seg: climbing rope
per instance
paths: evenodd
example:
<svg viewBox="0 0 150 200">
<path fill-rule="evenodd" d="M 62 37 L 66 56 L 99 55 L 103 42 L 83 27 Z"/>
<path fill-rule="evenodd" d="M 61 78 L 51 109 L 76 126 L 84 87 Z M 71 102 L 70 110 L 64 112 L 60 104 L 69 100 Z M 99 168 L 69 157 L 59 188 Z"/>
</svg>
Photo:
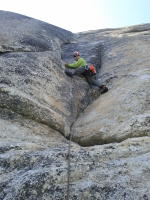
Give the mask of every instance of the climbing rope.
<svg viewBox="0 0 150 200">
<path fill-rule="evenodd" d="M 74 94 L 75 98 L 75 107 L 74 105 L 75 109 L 73 118 L 73 122 L 71 126 L 70 131 L 69 138 L 70 136 L 68 148 L 68 153 L 67 157 L 68 161 L 68 170 L 67 185 L 67 200 L 69 200 L 69 196 L 70 188 L 69 190 L 70 182 L 70 152 L 71 142 L 74 131 L 74 124 L 77 117 L 77 111 L 79 103 L 80 98 L 79 97 L 79 93 L 77 88 L 76 83 L 73 77 L 72 76 L 72 80 L 75 87 L 75 96 Z"/>
</svg>

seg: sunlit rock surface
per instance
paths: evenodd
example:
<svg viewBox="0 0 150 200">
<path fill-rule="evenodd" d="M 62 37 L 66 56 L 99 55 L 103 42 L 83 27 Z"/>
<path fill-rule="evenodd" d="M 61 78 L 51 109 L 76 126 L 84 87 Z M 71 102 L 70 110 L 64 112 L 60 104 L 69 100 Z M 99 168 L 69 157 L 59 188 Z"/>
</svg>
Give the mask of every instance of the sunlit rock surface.
<svg viewBox="0 0 150 200">
<path fill-rule="evenodd" d="M 150 25 L 148 24 L 118 29 L 106 29 L 75 34 L 60 28 L 28 17 L 0 10 L 0 138 L 0 200 L 32 200 L 67 199 L 68 162 L 67 158 L 68 152 L 68 134 L 72 134 L 70 158 L 70 186 L 69 199 L 102 200 L 133 200 L 150 199 L 150 194 L 149 182 L 150 176 L 150 91 L 149 87 L 150 81 L 150 42 Z M 75 76 L 73 79 L 65 75 L 63 61 L 73 62 L 72 52 L 78 50 L 88 63 L 93 63 L 97 70 L 97 76 L 101 83 L 107 85 L 109 89 L 108 93 L 101 95 L 98 88 L 89 86 L 84 77 Z"/>
<path fill-rule="evenodd" d="M 150 39 L 150 24 L 135 27 L 103 32 L 99 31 L 94 31 L 90 34 L 86 33 L 80 36 L 80 40 L 85 42 L 90 40 L 101 41 L 104 47 L 102 51 L 101 74 L 101 79 L 108 84 L 110 90 L 106 95 L 101 96 L 88 107 L 76 121 L 76 132 L 74 135 L 74 140 L 84 146 L 97 144 L 101 144 L 113 142 L 119 142 L 131 137 L 137 137 L 148 136 L 150 133 L 150 61 L 150 51 L 149 53 L 150 45 L 149 41 Z M 106 36 L 107 40 L 104 40 Z"/>
</svg>

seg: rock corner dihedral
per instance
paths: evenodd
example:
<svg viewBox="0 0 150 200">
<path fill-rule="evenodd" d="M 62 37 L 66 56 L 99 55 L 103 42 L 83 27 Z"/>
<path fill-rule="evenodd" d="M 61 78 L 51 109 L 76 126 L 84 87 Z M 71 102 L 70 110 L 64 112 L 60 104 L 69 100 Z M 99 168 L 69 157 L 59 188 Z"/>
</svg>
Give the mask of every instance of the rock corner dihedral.
<svg viewBox="0 0 150 200">
<path fill-rule="evenodd" d="M 68 139 L 71 127 L 74 121 L 74 131 L 70 145 L 70 199 L 93 199 L 110 200 L 128 199 L 132 200 L 139 199 L 148 199 L 150 195 L 149 185 L 150 169 L 150 92 L 149 88 L 150 82 L 150 42 L 150 24 L 146 24 L 116 29 L 105 29 L 74 34 L 68 31 L 44 22 L 11 12 L 0 11 L 0 22 L 1 26 L 0 33 L 0 200 L 14 200 L 67 199 L 67 165 Z M 109 88 L 109 92 L 102 95 L 95 87 L 89 85 L 84 77 L 76 76 L 74 81 L 64 73 L 65 69 L 62 61 L 72 62 L 72 54 L 76 49 L 88 64 L 92 63 L 96 69 L 98 79 Z"/>
</svg>

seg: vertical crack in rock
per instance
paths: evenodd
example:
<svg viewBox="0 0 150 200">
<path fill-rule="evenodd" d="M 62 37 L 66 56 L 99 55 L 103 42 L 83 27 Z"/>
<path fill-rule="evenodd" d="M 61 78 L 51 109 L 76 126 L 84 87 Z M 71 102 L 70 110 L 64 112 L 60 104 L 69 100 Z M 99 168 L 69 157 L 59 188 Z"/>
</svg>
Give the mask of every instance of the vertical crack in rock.
<svg viewBox="0 0 150 200">
<path fill-rule="evenodd" d="M 105 29 L 76 34 L 46 23 L 21 15 L 0 10 L 0 52 L 7 51 L 15 51 L 1 53 L 0 58 L 0 200 L 33 200 L 66 199 L 67 181 L 67 163 L 66 156 L 68 152 L 68 142 L 65 137 L 70 132 L 75 106 L 74 98 L 77 97 L 80 102 L 78 106 L 78 114 L 74 126 L 74 140 L 83 146 L 71 141 L 70 166 L 70 199 L 128 199 L 133 200 L 138 199 L 148 199 L 150 195 L 149 184 L 150 174 L 150 104 L 149 100 L 150 94 L 149 86 L 150 80 L 150 70 L 149 66 L 150 60 L 150 24 L 141 25 L 116 29 Z M 72 54 L 74 50 L 78 50 L 87 63 L 93 63 L 99 72 L 98 76 L 103 82 L 108 81 L 109 92 L 92 101 L 96 88 L 91 89 L 85 79 L 78 76 L 74 77 L 77 85 L 77 91 L 70 78 L 65 75 L 62 61 L 73 62 Z M 74 94 L 79 90 L 79 96 Z"/>
</svg>

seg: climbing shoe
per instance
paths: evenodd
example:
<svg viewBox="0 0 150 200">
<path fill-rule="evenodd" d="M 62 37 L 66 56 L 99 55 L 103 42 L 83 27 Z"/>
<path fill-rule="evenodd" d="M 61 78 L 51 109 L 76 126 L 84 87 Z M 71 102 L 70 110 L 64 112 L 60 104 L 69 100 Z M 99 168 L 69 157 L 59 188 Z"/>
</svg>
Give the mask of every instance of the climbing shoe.
<svg viewBox="0 0 150 200">
<path fill-rule="evenodd" d="M 108 89 L 105 85 L 101 85 L 100 88 L 102 90 L 101 93 L 102 94 L 107 92 L 108 90 Z"/>
<path fill-rule="evenodd" d="M 65 71 L 65 73 L 67 76 L 72 77 L 73 75 L 74 74 L 70 71 Z"/>
</svg>

